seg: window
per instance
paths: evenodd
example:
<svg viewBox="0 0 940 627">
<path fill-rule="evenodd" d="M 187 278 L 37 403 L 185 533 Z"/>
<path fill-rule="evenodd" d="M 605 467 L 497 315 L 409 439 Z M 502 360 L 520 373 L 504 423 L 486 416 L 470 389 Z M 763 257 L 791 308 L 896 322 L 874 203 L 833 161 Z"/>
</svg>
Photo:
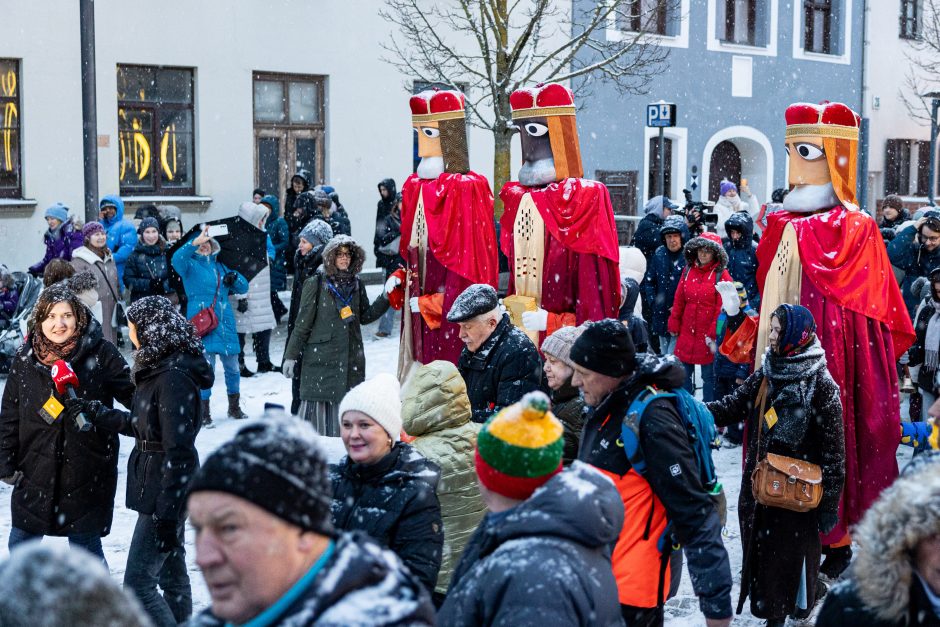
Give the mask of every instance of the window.
<svg viewBox="0 0 940 627">
<path fill-rule="evenodd" d="M 661 35 L 669 35 L 674 34 L 667 32 L 669 0 L 628 0 L 624 29 L 633 32 L 643 32 Z"/>
<path fill-rule="evenodd" d="M 904 39 L 919 39 L 919 11 L 918 0 L 901 0 L 900 5 L 900 37 Z"/>
<path fill-rule="evenodd" d="M 651 198 L 658 195 L 659 159 L 659 145 L 658 136 L 649 139 L 649 174 L 647 190 L 647 199 Z M 668 197 L 672 198 L 672 140 L 665 136 L 663 141 L 664 149 L 664 189 L 663 194 Z"/>
<path fill-rule="evenodd" d="M 117 71 L 119 163 L 120 190 L 122 195 L 170 194 L 193 195 L 195 191 L 193 69 L 182 68 L 119 65 Z"/>
<path fill-rule="evenodd" d="M 613 171 L 597 170 L 595 174 L 596 180 L 604 184 L 608 189 L 611 201 L 618 233 L 618 241 L 620 246 L 626 246 L 632 241 L 637 221 L 637 188 L 638 172 L 634 170 L 626 171 Z M 626 219 L 632 216 L 635 220 Z"/>
<path fill-rule="evenodd" d="M 255 178 L 256 186 L 283 199 L 291 178 L 298 170 L 307 170 L 311 176 L 311 186 L 325 181 L 325 128 L 324 77 L 318 76 L 262 73 L 254 74 L 253 97 L 255 147 Z"/>
<path fill-rule="evenodd" d="M 928 176 L 929 172 L 930 142 L 926 141 L 895 139 L 887 140 L 886 147 L 885 176 L 884 190 L 885 194 L 897 194 L 905 196 L 927 196 L 929 181 Z"/>
<path fill-rule="evenodd" d="M 833 23 L 833 13 L 832 0 L 804 0 L 804 49 L 808 52 L 827 54 L 834 53 L 832 42 Z"/>
<path fill-rule="evenodd" d="M 722 40 L 728 43 L 751 45 L 757 45 L 757 8 L 758 0 L 719 0 L 723 2 L 725 10 L 723 36 Z"/>
<path fill-rule="evenodd" d="M 0 59 L 0 111 L 3 115 L 0 119 L 0 197 L 9 198 L 22 198 L 22 178 L 20 152 L 21 135 L 20 130 L 19 64 L 17 60 Z"/>
</svg>

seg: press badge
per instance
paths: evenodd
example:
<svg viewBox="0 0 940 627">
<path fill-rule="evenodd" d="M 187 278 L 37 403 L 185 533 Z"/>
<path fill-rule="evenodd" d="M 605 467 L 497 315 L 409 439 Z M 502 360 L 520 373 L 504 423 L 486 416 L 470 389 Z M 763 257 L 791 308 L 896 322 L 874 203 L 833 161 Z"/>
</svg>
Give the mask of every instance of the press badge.
<svg viewBox="0 0 940 627">
<path fill-rule="evenodd" d="M 350 306 L 346 305 L 339 312 L 342 320 L 346 320 L 354 316 L 353 312 Z"/>
<path fill-rule="evenodd" d="M 769 431 L 778 421 L 778 417 L 774 408 L 772 406 L 764 415 L 765 422 Z"/>
<path fill-rule="evenodd" d="M 49 399 L 45 403 L 39 411 L 40 416 L 49 424 L 51 424 L 57 419 L 64 409 L 64 407 L 58 399 L 56 399 L 54 395 L 50 395 Z"/>
</svg>

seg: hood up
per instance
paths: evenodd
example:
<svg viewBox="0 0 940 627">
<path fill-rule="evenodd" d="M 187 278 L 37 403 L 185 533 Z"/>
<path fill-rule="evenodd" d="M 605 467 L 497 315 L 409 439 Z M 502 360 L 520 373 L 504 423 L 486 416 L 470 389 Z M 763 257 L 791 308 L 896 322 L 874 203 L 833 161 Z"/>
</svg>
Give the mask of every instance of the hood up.
<svg viewBox="0 0 940 627">
<path fill-rule="evenodd" d="M 704 236 L 696 236 L 688 241 L 684 248 L 684 253 L 687 263 L 690 268 L 698 267 L 697 260 L 697 251 L 701 248 L 706 248 L 712 250 L 718 263 L 716 270 L 719 273 L 727 268 L 729 260 L 728 255 L 724 248 L 719 242 Z M 716 240 L 718 235 L 712 234 Z"/>
<path fill-rule="evenodd" d="M 323 249 L 323 267 L 328 277 L 337 274 L 336 257 L 340 247 L 344 246 L 349 248 L 352 256 L 349 271 L 354 275 L 358 275 L 362 270 L 366 256 L 364 249 L 351 237 L 346 235 L 337 235 L 330 240 Z"/>
<path fill-rule="evenodd" d="M 405 388 L 402 403 L 403 429 L 411 436 L 420 436 L 435 432 L 458 427 L 471 421 L 471 409 L 465 383 L 455 365 L 449 362 L 438 360 L 419 367 Z"/>
<path fill-rule="evenodd" d="M 264 230 L 265 223 L 268 215 L 271 211 L 268 206 L 249 202 L 245 202 L 239 207 L 238 216 L 239 217 L 260 230 Z"/>
<path fill-rule="evenodd" d="M 672 215 L 665 219 L 660 229 L 661 242 L 665 246 L 665 235 L 672 233 L 676 233 L 680 234 L 683 245 L 687 243 L 691 236 L 687 223 L 684 217 L 679 215 Z"/>
<path fill-rule="evenodd" d="M 103 219 L 99 220 L 108 230 L 113 225 L 120 222 L 124 219 L 124 213 L 125 209 L 124 202 L 118 195 L 105 195 L 101 200 L 99 204 L 99 212 L 102 207 L 111 205 L 115 207 L 116 211 L 114 218 L 110 220 Z"/>
<path fill-rule="evenodd" d="M 730 245 L 736 248 L 749 248 L 752 246 L 754 225 L 753 221 L 747 212 L 738 212 L 731 215 L 725 222 L 725 231 L 735 230 L 741 233 L 742 237 L 736 241 L 730 239 L 730 233 L 728 238 Z"/>
</svg>

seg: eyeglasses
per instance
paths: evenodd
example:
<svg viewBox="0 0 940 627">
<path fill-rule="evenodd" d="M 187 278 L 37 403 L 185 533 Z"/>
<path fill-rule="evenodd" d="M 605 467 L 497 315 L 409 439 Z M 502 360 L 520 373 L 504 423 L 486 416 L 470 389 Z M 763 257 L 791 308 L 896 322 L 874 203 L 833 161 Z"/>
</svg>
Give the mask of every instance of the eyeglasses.
<svg viewBox="0 0 940 627">
<path fill-rule="evenodd" d="M 349 252 L 347 252 L 342 251 L 337 253 L 337 258 L 351 258 L 352 254 Z"/>
</svg>

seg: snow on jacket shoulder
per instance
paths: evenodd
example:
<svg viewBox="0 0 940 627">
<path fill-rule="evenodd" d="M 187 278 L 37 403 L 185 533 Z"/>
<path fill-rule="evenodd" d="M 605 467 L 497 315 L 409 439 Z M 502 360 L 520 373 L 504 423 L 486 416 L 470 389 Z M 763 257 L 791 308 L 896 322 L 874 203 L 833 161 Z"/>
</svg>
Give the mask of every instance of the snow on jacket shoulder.
<svg viewBox="0 0 940 627">
<path fill-rule="evenodd" d="M 333 524 L 337 529 L 347 531 L 362 530 L 396 553 L 430 593 L 435 587 L 442 557 L 443 535 L 440 505 L 436 493 L 440 475 L 437 465 L 423 457 L 410 445 L 398 442 L 384 458 L 371 465 L 355 464 L 345 456 L 340 463 L 330 468 L 333 491 L 332 514 Z"/>
<path fill-rule="evenodd" d="M 610 549 L 620 532 L 624 514 L 623 505 L 612 482 L 586 464 L 575 462 L 572 466 L 551 479 L 528 499 L 504 514 L 487 516 L 465 550 L 447 598 L 438 615 L 440 624 L 449 626 L 508 625 L 527 627 L 543 627 L 550 625 L 613 626 L 622 624 L 621 611 L 611 567 Z"/>
<path fill-rule="evenodd" d="M 340 534 L 334 542 L 332 554 L 301 595 L 272 623 L 284 627 L 337 627 L 343 625 L 414 627 L 431 626 L 435 624 L 434 610 L 427 593 L 391 551 L 382 548 L 362 532 Z M 189 627 L 223 627 L 229 623 L 214 616 L 209 608 L 188 622 Z"/>
<path fill-rule="evenodd" d="M 474 455 L 479 425 L 471 421 L 471 412 L 465 384 L 458 371 L 450 362 L 436 361 L 419 368 L 404 392 L 402 403 L 403 430 L 415 439 L 410 443 L 419 453 L 440 467 L 441 477 L 437 490 L 444 528 L 444 542 L 442 563 L 436 586 L 437 593 L 446 593 L 455 567 L 469 538 L 478 525 L 486 510 L 477 483 Z"/>
</svg>

